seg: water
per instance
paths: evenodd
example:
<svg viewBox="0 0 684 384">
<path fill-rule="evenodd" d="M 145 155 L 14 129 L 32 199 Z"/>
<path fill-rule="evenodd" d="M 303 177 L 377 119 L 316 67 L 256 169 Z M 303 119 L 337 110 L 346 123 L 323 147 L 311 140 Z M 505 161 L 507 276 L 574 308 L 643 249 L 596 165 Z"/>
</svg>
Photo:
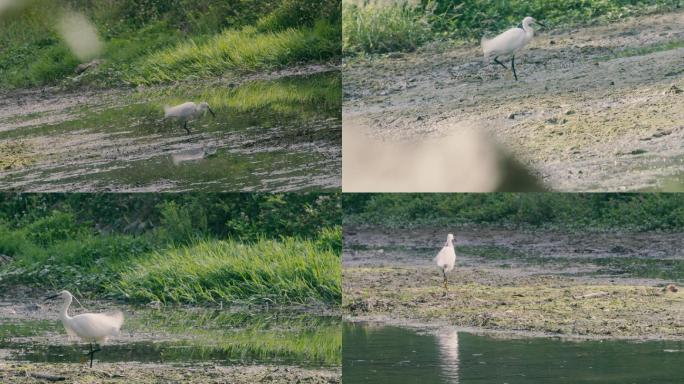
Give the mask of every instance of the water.
<svg viewBox="0 0 684 384">
<path fill-rule="evenodd" d="M 524 383 L 684 383 L 684 341 L 633 342 L 625 341 L 566 341 L 548 338 L 525 338 L 505 339 L 449 330 L 427 333 L 396 327 L 361 324 L 345 324 L 343 328 L 343 380 L 344 384 L 369 383 L 416 383 L 423 384 L 442 383 L 481 384 L 506 383 L 511 384 Z"/>
<path fill-rule="evenodd" d="M 339 70 L 325 73 L 252 81 L 242 84 L 206 83 L 163 86 L 146 89 L 99 91 L 92 94 L 71 93 L 27 96 L 0 100 L 0 183 L 8 189 L 39 192 L 52 191 L 267 191 L 272 192 L 326 190 L 339 190 L 341 183 L 341 85 Z M 189 101 L 208 101 L 216 115 L 215 119 L 209 114 L 187 124 L 192 134 L 187 134 L 180 123 L 163 119 L 163 106 Z"/>
<path fill-rule="evenodd" d="M 248 364 L 291 365 L 314 368 L 339 366 L 341 359 L 340 316 L 320 316 L 297 312 L 231 313 L 219 310 L 177 307 L 155 310 L 127 306 L 124 311 L 126 318 L 120 335 L 107 342 L 95 356 L 96 360 L 103 362 L 125 362 L 158 363 L 180 365 L 194 363 L 212 363 L 218 365 L 241 365 Z M 34 319 L 29 311 L 24 317 L 20 311 L 7 318 L 0 310 L 0 360 L 36 363 L 78 363 L 84 360 L 89 345 L 77 340 L 69 340 L 60 322 L 56 317 L 56 311 L 52 309 Z"/>
</svg>

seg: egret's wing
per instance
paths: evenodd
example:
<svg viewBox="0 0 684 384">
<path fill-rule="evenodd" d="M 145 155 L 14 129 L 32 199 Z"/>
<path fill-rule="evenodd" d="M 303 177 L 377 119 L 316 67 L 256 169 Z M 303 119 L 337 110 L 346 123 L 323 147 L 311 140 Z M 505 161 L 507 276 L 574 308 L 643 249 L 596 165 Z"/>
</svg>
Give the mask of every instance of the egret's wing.
<svg viewBox="0 0 684 384">
<path fill-rule="evenodd" d="M 447 248 L 446 246 L 442 248 L 434 259 L 437 264 L 441 267 L 443 263 L 445 263 L 448 250 L 448 246 Z"/>
<path fill-rule="evenodd" d="M 455 261 L 455 252 L 453 247 L 444 246 L 440 251 L 436 257 L 435 261 L 440 268 L 448 267 L 453 265 Z"/>
<path fill-rule="evenodd" d="M 170 117 L 182 117 L 191 115 L 195 110 L 195 102 L 187 102 L 185 103 L 171 107 L 164 107 L 165 113 L 165 118 Z"/>
<path fill-rule="evenodd" d="M 72 327 L 75 333 L 82 338 L 97 338 L 114 335 L 118 334 L 120 328 L 123 323 L 123 314 L 120 312 L 111 314 L 101 313 L 89 313 L 77 315 L 72 318 Z"/>
<path fill-rule="evenodd" d="M 512 28 L 491 39 L 482 39 L 482 46 L 485 56 L 506 54 L 518 49 L 524 45 L 525 31 L 519 28 Z"/>
</svg>

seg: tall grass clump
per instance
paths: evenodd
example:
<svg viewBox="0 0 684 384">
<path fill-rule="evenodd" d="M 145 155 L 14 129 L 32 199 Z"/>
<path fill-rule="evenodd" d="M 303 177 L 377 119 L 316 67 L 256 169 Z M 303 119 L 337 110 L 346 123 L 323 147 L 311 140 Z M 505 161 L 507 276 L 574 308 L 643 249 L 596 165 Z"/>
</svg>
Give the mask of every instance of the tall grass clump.
<svg viewBox="0 0 684 384">
<path fill-rule="evenodd" d="M 197 43 L 193 41 L 182 43 L 175 47 L 153 54 L 140 63 L 134 74 L 126 79 L 132 84 L 146 84 L 220 76 L 229 71 L 241 72 L 274 69 L 285 67 L 294 63 L 321 60 L 325 60 L 338 55 L 339 45 L 334 36 L 339 36 L 333 24 L 322 21 L 312 28 L 296 29 L 288 29 L 276 32 L 267 32 L 261 33 L 254 27 L 246 27 L 240 30 L 227 30 L 203 43 Z"/>
<path fill-rule="evenodd" d="M 293 238 L 284 238 L 280 240 L 260 240 L 251 244 L 240 243 L 233 240 L 199 241 L 181 248 L 155 252 L 149 257 L 134 264 L 110 289 L 127 298 L 145 302 L 153 300 L 178 303 L 217 302 L 232 302 L 269 303 L 283 305 L 309 303 L 313 301 L 336 305 L 341 301 L 341 271 L 339 254 L 329 249 L 321 249 L 312 241 Z"/>
<path fill-rule="evenodd" d="M 407 2 L 383 1 L 374 1 L 369 3 L 361 4 L 345 1 L 343 5 L 343 51 L 348 54 L 357 52 L 378 53 L 396 51 L 408 51 L 413 50 L 431 39 L 432 33 L 426 14 L 418 5 Z"/>
</svg>

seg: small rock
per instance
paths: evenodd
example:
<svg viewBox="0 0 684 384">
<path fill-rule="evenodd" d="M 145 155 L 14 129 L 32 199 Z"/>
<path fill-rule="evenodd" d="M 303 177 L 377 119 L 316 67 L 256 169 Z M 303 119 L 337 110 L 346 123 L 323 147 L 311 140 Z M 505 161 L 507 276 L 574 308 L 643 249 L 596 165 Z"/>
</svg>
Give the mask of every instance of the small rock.
<svg viewBox="0 0 684 384">
<path fill-rule="evenodd" d="M 515 113 L 511 113 L 506 117 L 509 119 L 515 119 L 516 114 Z"/>
<path fill-rule="evenodd" d="M 670 88 L 666 91 L 665 90 L 665 94 L 679 94 L 683 92 L 684 92 L 684 90 L 683 90 L 675 85 L 676 84 L 672 84 Z"/>
<path fill-rule="evenodd" d="M 92 68 L 99 66 L 102 62 L 103 61 L 99 59 L 95 59 L 87 63 L 82 63 L 77 66 L 74 72 L 77 74 L 80 74 Z"/>
<path fill-rule="evenodd" d="M 664 289 L 663 287 L 663 292 L 669 292 L 674 293 L 678 292 L 678 287 L 674 284 L 668 284 Z"/>
</svg>

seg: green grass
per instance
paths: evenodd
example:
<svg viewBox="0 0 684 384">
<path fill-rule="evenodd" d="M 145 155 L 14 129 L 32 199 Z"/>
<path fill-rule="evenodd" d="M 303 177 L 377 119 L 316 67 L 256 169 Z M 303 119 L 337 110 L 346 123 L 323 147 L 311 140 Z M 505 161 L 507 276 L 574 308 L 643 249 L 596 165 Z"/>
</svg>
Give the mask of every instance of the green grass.
<svg viewBox="0 0 684 384">
<path fill-rule="evenodd" d="M 0 268 L 0 286 L 8 287 L 21 285 L 51 289 L 69 289 L 77 293 L 102 295 L 106 297 L 120 298 L 133 302 L 147 302 L 157 300 L 167 303 L 192 303 L 221 302 L 232 305 L 237 302 L 276 305 L 315 303 L 334 305 L 340 301 L 341 276 L 338 245 L 340 229 L 331 230 L 333 235 L 325 234 L 314 240 L 287 238 L 280 240 L 261 240 L 255 243 L 242 243 L 231 240 L 197 240 L 186 246 L 159 245 L 150 237 L 138 237 L 118 235 L 91 235 L 56 241 L 48 246 L 40 246 L 29 240 L 24 233 L 1 228 L 0 252 L 13 258 L 13 262 Z"/>
<path fill-rule="evenodd" d="M 163 330 L 166 334 L 191 336 L 193 345 L 209 354 L 215 353 L 232 360 L 251 361 L 270 361 L 293 362 L 299 365 L 323 365 L 332 366 L 341 364 L 341 348 L 340 317 L 320 317 L 303 313 L 281 312 L 244 312 L 232 313 L 224 311 L 210 311 L 200 310 L 190 311 L 175 307 L 159 311 L 141 311 L 139 316 L 131 318 L 127 325 L 130 329 L 144 333 L 154 333 Z M 173 350 L 169 349 L 165 354 L 169 359 L 173 359 Z M 187 353 L 187 348 L 177 350 L 179 354 Z M 181 355 L 177 358 L 182 361 L 185 357 Z"/>
<path fill-rule="evenodd" d="M 337 56 L 339 35 L 336 25 L 320 21 L 314 28 L 298 29 L 288 29 L 277 32 L 259 32 L 256 28 L 248 27 L 238 31 L 228 30 L 202 43 L 191 41 L 182 43 L 174 47 L 150 55 L 139 63 L 131 75 L 125 77 L 125 81 L 136 85 L 168 82 L 220 76 L 228 72 L 243 72 L 283 68 L 296 63 L 316 61 L 324 61 Z"/>
<path fill-rule="evenodd" d="M 222 302 L 231 303 L 235 301 L 278 304 L 320 302 L 333 303 L 341 301 L 340 281 L 341 271 L 339 255 L 331 250 L 323 251 L 312 242 L 289 238 L 281 241 L 262 240 L 248 245 L 229 240 L 225 241 L 200 241 L 185 247 L 156 252 L 150 256 L 133 264 L 109 290 L 136 301 L 189 302 Z"/>
<path fill-rule="evenodd" d="M 228 2 L 217 0 L 172 0 L 166 1 L 124 0 L 117 2 L 89 1 L 76 1 L 72 8 L 83 13 L 95 26 L 103 45 L 103 52 L 97 57 L 103 61 L 97 68 L 88 71 L 73 82 L 68 79 L 76 77 L 74 70 L 80 62 L 63 41 L 54 28 L 55 17 L 63 13 L 63 4 L 49 0 L 31 0 L 26 7 L 8 11 L 0 17 L 0 88 L 13 89 L 58 84 L 71 86 L 92 85 L 103 87 L 146 84 L 214 77 L 228 73 L 239 76 L 245 73 L 293 66 L 303 63 L 332 61 L 341 55 L 340 11 L 337 0 L 245 0 L 238 2 Z"/>
<path fill-rule="evenodd" d="M 426 16 L 415 8 L 404 4 L 391 6 L 381 5 L 352 6 L 345 3 L 343 15 L 343 45 L 345 52 L 361 52 L 370 53 L 413 50 L 434 37 Z"/>
<path fill-rule="evenodd" d="M 29 287 L 45 290 L 68 290 L 87 297 L 116 298 L 145 303 L 151 300 L 179 303 L 219 302 L 229 305 L 237 301 L 250 303 L 287 305 L 306 303 L 319 303 L 332 306 L 339 304 L 341 277 L 339 258 L 342 247 L 342 232 L 339 223 L 339 196 L 335 194 L 198 194 L 159 196 L 155 194 L 83 194 L 17 194 L 0 195 L 0 290 Z"/>
<path fill-rule="evenodd" d="M 551 27 L 584 25 L 617 21 L 630 16 L 635 16 L 678 9 L 684 6 L 681 0 L 586 0 L 578 1 L 556 0 L 511 0 L 503 1 L 465 0 L 457 2 L 444 0 L 430 1 L 373 0 L 369 1 L 343 0 L 343 30 L 345 31 L 343 49 L 346 54 L 378 53 L 396 51 L 410 51 L 429 41 L 448 39 L 476 41 L 485 34 L 499 32 L 516 25 L 526 16 L 532 16 L 543 21 Z"/>
</svg>

